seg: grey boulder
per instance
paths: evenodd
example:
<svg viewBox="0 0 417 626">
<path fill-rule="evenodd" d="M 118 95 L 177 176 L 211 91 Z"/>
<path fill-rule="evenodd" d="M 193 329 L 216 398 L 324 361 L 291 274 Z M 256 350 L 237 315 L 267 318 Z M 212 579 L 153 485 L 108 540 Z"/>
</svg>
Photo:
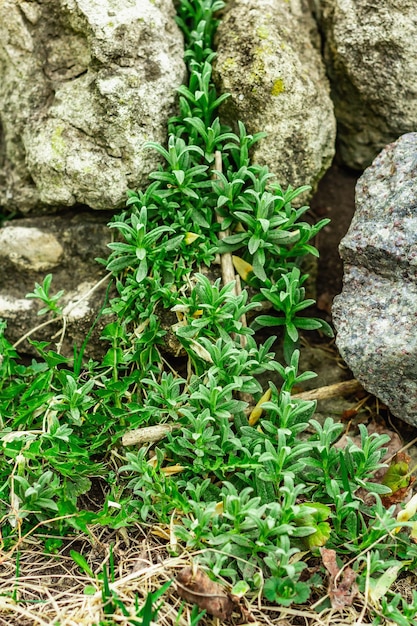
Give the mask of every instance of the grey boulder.
<svg viewBox="0 0 417 626">
<path fill-rule="evenodd" d="M 338 149 L 345 164 L 352 168 L 361 170 L 368 166 L 384 146 L 403 134 L 417 129 L 417 13 L 415 0 L 378 0 L 374 2 L 367 0 L 314 0 L 324 38 L 324 56 L 332 88 L 332 94 L 338 126 Z"/>
<path fill-rule="evenodd" d="M 341 242 L 340 251 L 345 267 L 343 292 L 334 299 L 333 319 L 337 334 L 336 343 L 343 358 L 361 384 L 388 405 L 394 415 L 417 427 L 417 133 L 409 133 L 401 137 L 382 151 L 358 181 L 356 191 L 356 211 L 348 233 Z"/>
<path fill-rule="evenodd" d="M 268 136 L 254 146 L 253 162 L 268 166 L 285 188 L 289 184 L 295 188 L 308 183 L 314 188 L 329 166 L 334 155 L 335 131 L 335 120 L 323 63 L 317 48 L 318 32 L 310 11 L 304 1 L 294 0 L 290 3 L 283 0 L 237 0 L 228 6 L 217 33 L 217 59 L 215 65 L 215 77 L 220 93 L 229 92 L 231 96 L 222 107 L 222 118 L 233 126 L 238 119 L 242 120 L 250 134 L 265 130 Z"/>
<path fill-rule="evenodd" d="M 147 175 L 157 166 L 157 153 L 142 148 L 145 141 L 165 141 L 167 120 L 174 111 L 175 89 L 184 81 L 183 38 L 174 20 L 175 12 L 171 0 L 45 0 L 40 1 L 3 0 L 0 4 L 0 206 L 23 213 L 80 204 L 96 209 L 113 209 L 123 204 L 128 188 L 147 184 Z"/>
</svg>

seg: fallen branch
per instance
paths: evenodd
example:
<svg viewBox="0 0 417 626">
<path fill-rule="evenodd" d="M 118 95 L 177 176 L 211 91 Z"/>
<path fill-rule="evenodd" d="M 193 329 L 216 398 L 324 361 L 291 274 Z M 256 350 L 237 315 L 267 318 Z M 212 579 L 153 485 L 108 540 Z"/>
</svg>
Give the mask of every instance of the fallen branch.
<svg viewBox="0 0 417 626">
<path fill-rule="evenodd" d="M 350 379 L 352 380 L 345 381 L 295 394 L 291 397 L 298 399 L 307 400 L 323 400 L 339 396 L 350 395 L 359 391 L 363 390 L 362 385 L 355 379 Z"/>
<path fill-rule="evenodd" d="M 232 259 L 232 254 L 227 252 L 222 254 L 221 255 L 221 263 L 222 275 L 224 286 L 235 280 L 235 272 Z M 215 171 L 222 172 L 222 157 L 220 151 L 215 151 L 215 163 L 214 161 Z M 220 230 L 217 237 L 221 240 L 229 235 L 229 230 Z M 223 217 L 217 213 L 216 216 L 217 222 L 221 225 L 223 221 Z M 212 177 L 217 178 L 215 172 Z"/>
<path fill-rule="evenodd" d="M 235 280 L 234 292 L 237 296 L 241 294 L 241 289 L 240 276 L 236 274 L 231 253 L 227 252 L 220 255 L 221 261 L 221 267 L 223 284 L 226 285 Z M 222 157 L 220 151 L 215 151 L 215 170 L 222 173 Z M 222 240 L 230 234 L 228 230 L 220 230 L 218 234 L 219 240 Z M 246 335 L 240 335 L 240 342 L 242 347 L 246 346 Z M 240 319 L 243 326 L 247 327 L 246 315 L 242 315 Z M 216 213 L 216 220 L 221 225 L 223 221 L 223 217 Z M 216 178 L 215 172 L 212 177 Z"/>
</svg>

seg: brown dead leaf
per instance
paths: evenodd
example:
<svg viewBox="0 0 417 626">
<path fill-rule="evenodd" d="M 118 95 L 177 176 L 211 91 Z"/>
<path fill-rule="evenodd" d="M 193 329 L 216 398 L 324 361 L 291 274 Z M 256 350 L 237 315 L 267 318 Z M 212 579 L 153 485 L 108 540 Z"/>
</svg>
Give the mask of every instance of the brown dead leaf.
<svg viewBox="0 0 417 626">
<path fill-rule="evenodd" d="M 136 559 L 134 560 L 133 565 L 131 570 L 133 574 L 133 572 L 137 572 L 144 569 L 145 568 L 149 568 L 152 564 L 148 557 L 150 557 L 149 556 L 146 550 L 142 549 Z"/>
<path fill-rule="evenodd" d="M 323 548 L 320 549 L 323 563 L 329 573 L 329 584 L 328 591 L 332 608 L 339 609 L 345 606 L 351 606 L 358 592 L 358 588 L 355 581 L 357 574 L 350 567 L 344 568 L 342 573 L 337 563 L 335 550 Z"/>
<path fill-rule="evenodd" d="M 358 412 L 356 409 L 352 408 L 350 409 L 348 409 L 344 410 L 341 416 L 341 421 L 344 422 L 348 422 L 357 416 Z"/>
<path fill-rule="evenodd" d="M 401 450 L 397 452 L 392 460 L 393 463 L 404 463 L 408 465 L 409 466 L 411 459 L 411 458 L 407 453 L 407 452 Z"/>
<path fill-rule="evenodd" d="M 394 492 L 390 494 L 382 495 L 381 500 L 384 507 L 389 508 L 391 505 L 400 503 L 405 501 L 409 493 L 411 486 L 415 480 L 414 477 L 410 480 L 410 484 L 406 487 L 401 488 Z"/>
<path fill-rule="evenodd" d="M 176 581 L 178 595 L 185 600 L 197 605 L 200 609 L 205 610 L 209 614 L 224 620 L 230 618 L 234 609 L 237 608 L 235 603 L 220 584 L 213 581 L 201 570 L 195 570 L 191 567 L 184 567 L 177 575 Z"/>
<path fill-rule="evenodd" d="M 150 529 L 151 534 L 164 540 L 169 541 L 170 539 L 171 530 L 169 525 L 165 524 L 158 524 L 160 525 L 156 525 L 152 526 L 151 531 Z"/>
</svg>

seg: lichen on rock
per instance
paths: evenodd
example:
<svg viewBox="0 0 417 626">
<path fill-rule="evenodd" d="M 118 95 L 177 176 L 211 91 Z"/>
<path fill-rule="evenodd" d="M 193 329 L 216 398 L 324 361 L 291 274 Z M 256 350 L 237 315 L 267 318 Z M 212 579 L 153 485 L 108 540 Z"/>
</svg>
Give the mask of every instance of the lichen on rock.
<svg viewBox="0 0 417 626">
<path fill-rule="evenodd" d="M 80 204 L 96 209 L 112 209 L 124 204 L 126 189 L 147 184 L 147 175 L 157 166 L 157 155 L 142 149 L 145 141 L 165 141 L 167 119 L 174 111 L 175 89 L 184 81 L 183 44 L 182 36 L 174 20 L 174 10 L 171 0 L 133 2 L 126 0 L 46 0 L 40 2 L 21 2 L 17 0 L 4 0 L 0 5 L 0 206 L 23 213 L 38 209 L 47 210 Z"/>
<path fill-rule="evenodd" d="M 383 147 L 403 134 L 414 131 L 417 127 L 417 17 L 415 0 L 381 0 L 371 3 L 367 0 L 314 0 L 324 39 L 324 57 L 332 88 L 332 93 L 338 125 L 338 148 L 342 161 L 351 168 L 362 170 L 369 165 Z"/>
<path fill-rule="evenodd" d="M 228 6 L 217 34 L 218 57 L 215 66 L 215 77 L 220 92 L 229 92 L 231 96 L 222 107 L 223 119 L 233 125 L 236 119 L 242 120 L 250 133 L 266 131 L 268 136 L 256 145 L 253 156 L 255 162 L 268 165 L 284 186 L 290 184 L 294 187 L 309 183 L 314 188 L 330 164 L 334 155 L 335 131 L 335 120 L 323 64 L 316 46 L 318 34 L 311 14 L 303 1 L 238 0 Z"/>
</svg>

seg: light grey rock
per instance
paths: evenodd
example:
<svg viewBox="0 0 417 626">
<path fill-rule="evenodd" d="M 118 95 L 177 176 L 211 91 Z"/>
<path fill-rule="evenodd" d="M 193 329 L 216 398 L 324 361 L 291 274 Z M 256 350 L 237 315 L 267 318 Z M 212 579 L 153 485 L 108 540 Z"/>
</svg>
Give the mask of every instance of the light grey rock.
<svg viewBox="0 0 417 626">
<path fill-rule="evenodd" d="M 19 0 L 1 0 L 0 5 L 0 206 L 21 212 L 82 204 L 95 209 L 112 209 L 124 203 L 127 188 L 146 185 L 148 175 L 157 165 L 156 153 L 143 149 L 144 141 L 165 141 L 167 119 L 174 112 L 175 90 L 185 79 L 182 36 L 174 20 L 174 8 L 171 0 L 37 0 L 23 2 Z"/>
<path fill-rule="evenodd" d="M 289 3 L 284 0 L 235 0 L 226 11 L 217 33 L 217 57 L 215 75 L 220 92 L 229 92 L 231 96 L 222 107 L 222 113 L 228 124 L 235 125 L 237 119 L 242 120 L 250 133 L 266 131 L 269 135 L 254 147 L 253 162 L 268 165 L 283 186 L 291 184 L 294 188 L 308 183 L 314 188 L 331 163 L 334 154 L 335 132 L 335 122 L 332 103 L 329 96 L 329 88 L 320 54 L 316 48 L 318 35 L 312 16 L 305 1 L 293 0 Z"/>
<path fill-rule="evenodd" d="M 109 252 L 107 245 L 110 235 L 105 214 L 79 213 L 25 218 L 12 221 L 0 228 L 0 319 L 7 321 L 6 338 L 14 344 L 34 329 L 38 329 L 29 337 L 39 341 L 51 341 L 50 348 L 54 351 L 62 338 L 62 354 L 72 358 L 74 342 L 80 350 L 94 322 L 94 330 L 85 351 L 85 358 L 99 358 L 106 349 L 105 343 L 99 339 L 103 327 L 110 321 L 108 316 L 101 316 L 95 324 L 96 318 L 105 301 L 105 296 L 109 283 L 104 266 L 96 262 L 94 258 L 106 258 Z M 36 283 L 42 284 L 45 277 L 50 272 L 53 276 L 50 295 L 64 289 L 64 294 L 58 304 L 63 307 L 65 319 L 65 332 L 61 335 L 63 328 L 62 319 L 41 328 L 37 328 L 51 316 L 38 316 L 38 312 L 44 305 L 38 300 L 25 298 L 27 293 L 33 292 Z M 18 347 L 19 351 L 35 355 L 34 348 L 25 340 Z"/>
<path fill-rule="evenodd" d="M 338 139 L 340 155 L 345 164 L 356 169 L 363 169 L 368 166 L 383 147 L 405 133 L 415 131 L 417 127 L 417 14 L 415 0 L 378 0 L 374 2 L 367 0 L 314 0 L 325 41 L 324 56 L 332 88 L 332 94 L 338 126 Z"/>
<path fill-rule="evenodd" d="M 355 376 L 365 388 L 386 403 L 394 415 L 417 427 L 417 173 L 417 132 L 404 135 L 384 149 L 358 181 L 356 191 L 356 210 L 350 229 L 340 245 L 340 252 L 345 264 L 343 293 L 336 297 L 333 306 L 333 319 L 337 333 L 336 343 L 341 354 Z"/>
<path fill-rule="evenodd" d="M 55 236 L 48 232 L 44 232 L 39 229 L 16 225 L 13 223 L 0 230 L 0 259 L 6 258 L 10 261 L 17 267 L 35 272 L 52 270 L 59 263 L 62 258 L 63 252 L 63 248 Z"/>
</svg>

